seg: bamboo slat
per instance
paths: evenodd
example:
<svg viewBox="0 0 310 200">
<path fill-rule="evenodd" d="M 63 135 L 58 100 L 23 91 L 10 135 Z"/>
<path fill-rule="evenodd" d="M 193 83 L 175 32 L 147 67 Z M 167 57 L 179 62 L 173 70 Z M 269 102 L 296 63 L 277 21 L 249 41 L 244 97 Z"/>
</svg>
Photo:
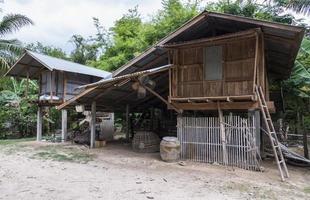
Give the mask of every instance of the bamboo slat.
<svg viewBox="0 0 310 200">
<path fill-rule="evenodd" d="M 213 163 L 241 168 L 249 170 L 260 170 L 260 163 L 258 151 L 259 148 L 256 145 L 256 138 L 254 122 L 254 116 L 247 118 L 243 118 L 240 116 L 231 114 L 228 116 L 224 116 L 222 125 L 224 126 L 225 131 L 221 132 L 225 134 L 225 142 L 222 141 L 220 127 L 221 123 L 219 117 L 189 117 L 179 116 L 177 120 L 177 129 L 178 138 L 181 144 L 181 159 L 198 162 Z M 225 158 L 223 149 L 223 144 L 226 145 L 226 160 Z"/>
</svg>

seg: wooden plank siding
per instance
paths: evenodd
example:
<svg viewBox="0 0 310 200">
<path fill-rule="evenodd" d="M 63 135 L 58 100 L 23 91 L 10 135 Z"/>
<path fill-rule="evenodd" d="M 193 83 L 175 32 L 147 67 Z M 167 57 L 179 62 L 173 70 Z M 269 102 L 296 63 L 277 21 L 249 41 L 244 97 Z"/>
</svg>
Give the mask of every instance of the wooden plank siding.
<svg viewBox="0 0 310 200">
<path fill-rule="evenodd" d="M 83 85 L 92 83 L 101 79 L 99 78 L 93 79 L 93 77 L 86 75 L 55 70 L 55 71 L 44 70 L 40 73 L 39 80 L 39 89 L 38 102 L 43 105 L 48 105 L 48 104 L 52 105 L 56 104 L 56 105 L 60 104 L 77 95 L 81 92 L 74 89 Z M 40 100 L 40 96 L 44 95 L 49 95 L 49 97 L 58 97 L 60 100 L 55 100 L 51 99 L 48 101 L 44 100 Z"/>
<path fill-rule="evenodd" d="M 169 51 L 172 53 L 170 60 L 174 66 L 171 70 L 169 87 L 171 85 L 169 99 L 175 101 L 179 98 L 204 97 L 225 97 L 251 95 L 255 96 L 254 86 L 257 84 L 262 86 L 263 90 L 266 91 L 266 99 L 269 100 L 268 89 L 268 81 L 265 68 L 264 53 L 263 35 L 259 30 L 249 37 L 243 38 L 240 34 L 236 37 L 234 39 L 230 38 L 219 41 L 214 44 L 212 42 L 198 46 L 184 46 Z M 222 78 L 218 80 L 205 80 L 204 55 L 204 48 L 215 45 L 222 47 Z"/>
</svg>

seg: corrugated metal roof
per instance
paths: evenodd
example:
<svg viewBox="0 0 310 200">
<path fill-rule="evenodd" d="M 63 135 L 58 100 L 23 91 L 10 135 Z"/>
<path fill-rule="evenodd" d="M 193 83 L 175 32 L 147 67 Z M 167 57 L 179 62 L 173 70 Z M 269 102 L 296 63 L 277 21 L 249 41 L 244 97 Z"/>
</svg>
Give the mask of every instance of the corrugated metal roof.
<svg viewBox="0 0 310 200">
<path fill-rule="evenodd" d="M 172 65 L 173 64 L 167 64 L 169 65 L 159 66 L 161 67 L 152 68 L 148 70 L 141 71 L 116 77 L 112 78 L 103 79 L 97 82 L 81 86 L 77 89 L 86 89 L 97 86 L 102 86 L 108 83 L 120 81 L 127 79 L 129 79 L 145 75 L 149 75 L 152 74 L 157 73 L 168 70 Z"/>
<path fill-rule="evenodd" d="M 167 56 L 164 56 L 165 50 L 156 47 L 166 44 L 169 44 L 213 37 L 247 30 L 255 28 L 260 28 L 264 34 L 265 46 L 266 62 L 268 73 L 276 79 L 284 79 L 288 78 L 294 65 L 294 61 L 297 55 L 304 33 L 305 28 L 301 27 L 278 23 L 260 20 L 227 14 L 204 11 L 200 14 L 187 22 L 177 30 L 168 35 L 153 46 L 118 69 L 113 74 L 113 76 L 118 76 L 143 70 L 148 69 L 147 64 L 144 64 L 152 60 L 158 58 L 158 62 L 164 62 Z"/>
<path fill-rule="evenodd" d="M 25 77 L 26 70 L 22 69 L 26 67 L 28 68 L 28 73 L 30 70 L 30 78 L 32 74 L 35 75 L 37 70 L 43 67 L 44 67 L 51 71 L 56 70 L 68 72 L 81 74 L 93 76 L 95 77 L 106 78 L 111 76 L 111 73 L 106 71 L 80 64 L 65 60 L 37 53 L 27 50 L 26 50 L 25 54 L 18 60 L 6 74 L 7 75 Z"/>
<path fill-rule="evenodd" d="M 120 97 L 115 99 L 117 101 L 124 95 L 122 91 L 120 95 L 118 91 L 116 89 L 121 88 L 127 92 L 132 92 L 132 88 L 127 86 L 126 88 L 127 83 L 134 80 L 139 77 L 152 75 L 167 71 L 169 70 L 169 68 L 173 65 L 170 64 L 166 65 L 151 69 L 137 72 L 131 74 L 127 74 L 125 75 L 112 78 L 103 79 L 97 82 L 81 86 L 76 89 L 82 90 L 78 96 L 72 98 L 56 108 L 58 109 L 62 109 L 67 106 L 74 103 L 75 102 L 81 98 L 88 99 L 89 103 L 93 97 L 98 95 L 99 92 L 101 96 L 100 102 L 104 101 L 108 97 Z M 108 96 L 104 95 L 105 91 L 106 88 L 110 88 L 108 95 Z M 118 107 L 121 105 L 116 105 L 115 102 L 111 104 L 110 105 L 109 103 L 110 107 L 116 106 Z"/>
<path fill-rule="evenodd" d="M 204 11 L 200 14 L 187 22 L 178 29 L 165 37 L 157 43 L 136 57 L 131 60 L 113 73 L 113 77 L 122 77 L 127 74 L 133 74 L 149 69 L 168 64 L 168 55 L 166 49 L 158 48 L 160 45 L 210 38 L 217 36 L 258 28 L 264 33 L 265 51 L 268 74 L 283 79 L 287 78 L 290 74 L 304 34 L 304 28 L 300 27 L 258 20 L 232 15 Z M 126 104 L 130 104 L 137 108 L 144 109 L 149 105 L 156 105 L 160 103 L 157 98 L 153 98 L 152 95 L 144 100 L 138 100 L 134 97 L 135 93 L 130 88 L 130 82 L 118 88 L 119 92 L 116 94 L 116 89 L 103 91 L 100 84 L 105 81 L 100 81 L 87 89 L 88 91 L 76 98 L 74 103 L 80 103 L 89 107 L 91 102 L 90 99 L 95 99 L 101 103 L 96 106 L 105 106 L 112 111 L 116 109 L 124 111 Z M 165 97 L 168 95 L 168 90 L 169 86 L 168 81 L 168 73 L 163 73 L 152 78 L 157 84 L 156 88 L 158 93 Z M 119 79 L 111 79 L 110 81 L 115 81 Z"/>
</svg>

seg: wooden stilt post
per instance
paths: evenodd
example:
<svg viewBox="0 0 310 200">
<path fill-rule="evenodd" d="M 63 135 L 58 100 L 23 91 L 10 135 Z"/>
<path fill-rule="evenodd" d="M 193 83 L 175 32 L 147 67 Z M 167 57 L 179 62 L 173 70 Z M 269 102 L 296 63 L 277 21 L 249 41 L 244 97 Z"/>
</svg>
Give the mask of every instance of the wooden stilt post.
<svg viewBox="0 0 310 200">
<path fill-rule="evenodd" d="M 96 126 L 95 128 L 96 122 L 96 103 L 94 100 L 91 105 L 91 123 L 90 121 L 91 131 L 90 144 L 90 148 L 94 148 L 95 146 L 95 134 Z"/>
<path fill-rule="evenodd" d="M 65 142 L 67 138 L 67 110 L 63 109 L 62 111 L 61 109 L 62 115 L 62 133 L 61 131 L 62 135 L 61 136 L 62 142 Z"/>
<path fill-rule="evenodd" d="M 129 111 L 129 104 L 127 104 L 126 107 L 126 140 L 129 141 L 130 127 Z"/>
<path fill-rule="evenodd" d="M 28 99 L 28 95 L 29 85 L 29 71 L 27 67 L 27 70 L 26 75 L 27 73 L 26 77 L 27 75 L 26 80 L 26 86 L 25 95 L 26 99 Z"/>
<path fill-rule="evenodd" d="M 37 141 L 41 141 L 42 137 L 42 107 L 39 106 L 38 108 L 37 115 Z"/>
<path fill-rule="evenodd" d="M 221 141 L 222 145 L 223 155 L 222 154 L 223 158 L 223 162 L 225 166 L 228 165 L 228 160 L 226 144 L 226 138 L 224 122 L 223 112 L 220 108 L 219 101 L 218 103 L 218 109 L 220 130 Z"/>
<path fill-rule="evenodd" d="M 261 126 L 260 115 L 260 110 L 250 109 L 252 110 L 248 110 L 248 117 L 250 122 L 251 120 L 251 118 L 254 117 L 254 122 L 253 126 L 255 127 L 255 137 L 256 145 L 259 149 L 261 146 L 261 128 L 260 130 Z M 258 151 L 259 154 L 261 154 L 261 151 Z"/>
</svg>

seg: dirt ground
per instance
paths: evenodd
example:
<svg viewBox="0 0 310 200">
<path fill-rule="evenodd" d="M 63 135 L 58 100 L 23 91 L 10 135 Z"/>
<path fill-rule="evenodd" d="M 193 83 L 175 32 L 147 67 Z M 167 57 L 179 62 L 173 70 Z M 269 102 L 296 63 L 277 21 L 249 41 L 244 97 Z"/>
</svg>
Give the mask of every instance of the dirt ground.
<svg viewBox="0 0 310 200">
<path fill-rule="evenodd" d="M 236 168 L 226 168 L 222 166 L 202 163 L 184 162 L 184 166 L 179 163 L 166 163 L 160 160 L 159 153 L 143 154 L 132 152 L 130 145 L 115 143 L 109 143 L 103 148 L 91 150 L 83 146 L 67 144 L 55 144 L 44 142 L 29 142 L 8 142 L 0 143 L 0 199 L 81 199 L 115 199 L 138 200 L 157 199 L 161 200 L 190 199 L 310 199 L 310 169 L 300 168 L 289 166 L 290 178 L 285 182 L 280 181 L 275 164 L 271 161 L 264 162 L 265 172 L 258 172 L 248 171 Z"/>
</svg>

